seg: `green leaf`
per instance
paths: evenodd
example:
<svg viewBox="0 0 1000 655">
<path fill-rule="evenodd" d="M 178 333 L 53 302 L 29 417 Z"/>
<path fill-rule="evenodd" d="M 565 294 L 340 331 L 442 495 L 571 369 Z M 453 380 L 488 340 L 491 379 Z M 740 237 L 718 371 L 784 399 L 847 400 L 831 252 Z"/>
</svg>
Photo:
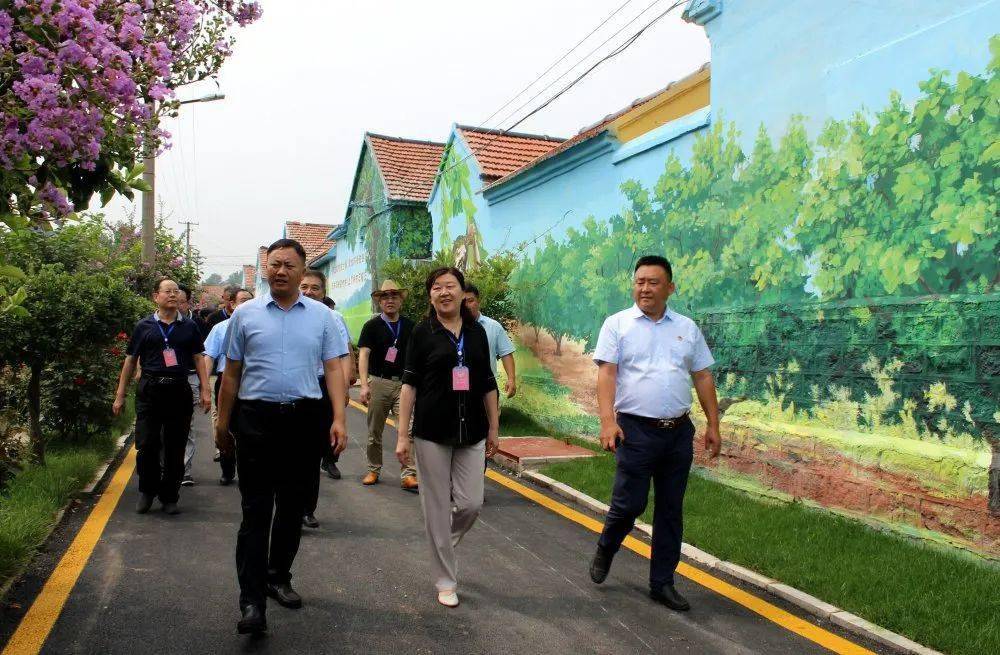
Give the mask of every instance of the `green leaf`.
<svg viewBox="0 0 1000 655">
<path fill-rule="evenodd" d="M 0 265 L 0 277 L 4 277 L 12 279 L 21 280 L 25 278 L 24 272 L 18 267 L 10 265 Z"/>
<path fill-rule="evenodd" d="M 129 186 L 134 189 L 143 192 L 151 192 L 152 188 L 145 180 L 139 179 L 135 179 L 128 182 Z"/>
</svg>

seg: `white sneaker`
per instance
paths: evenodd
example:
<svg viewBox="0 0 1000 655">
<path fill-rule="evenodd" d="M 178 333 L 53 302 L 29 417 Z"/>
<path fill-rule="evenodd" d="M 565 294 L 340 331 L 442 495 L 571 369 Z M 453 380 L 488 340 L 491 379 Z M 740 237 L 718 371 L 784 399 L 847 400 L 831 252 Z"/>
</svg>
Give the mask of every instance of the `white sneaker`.
<svg viewBox="0 0 1000 655">
<path fill-rule="evenodd" d="M 454 591 L 442 591 L 438 593 L 438 602 L 446 607 L 453 608 L 459 606 L 459 599 L 457 593 Z"/>
</svg>

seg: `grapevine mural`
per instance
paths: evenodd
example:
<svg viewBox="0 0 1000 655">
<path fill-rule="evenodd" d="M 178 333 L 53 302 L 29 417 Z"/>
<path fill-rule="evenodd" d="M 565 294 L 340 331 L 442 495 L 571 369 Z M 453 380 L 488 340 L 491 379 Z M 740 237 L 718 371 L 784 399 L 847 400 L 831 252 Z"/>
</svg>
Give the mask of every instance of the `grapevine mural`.
<svg viewBox="0 0 1000 655">
<path fill-rule="evenodd" d="M 666 253 L 674 265 L 678 289 L 671 306 L 696 318 L 713 348 L 729 433 L 722 471 L 766 492 L 804 498 L 848 513 L 880 517 L 903 530 L 1000 556 L 1000 220 L 998 216 L 1000 144 L 1000 36 L 990 40 L 992 60 L 983 74 L 931 72 L 907 101 L 894 91 L 881 109 L 830 122 L 812 137 L 795 117 L 777 139 L 762 127 L 746 151 L 736 126 L 720 118 L 697 136 L 690 159 L 667 156 L 662 175 L 651 187 L 632 180 L 621 186 L 626 206 L 610 219 L 589 218 L 557 240 L 549 236 L 514 272 L 518 314 L 537 344 L 540 332 L 551 335 L 559 358 L 568 339 L 581 344 L 579 353 L 591 352 L 604 317 L 624 307 L 634 260 L 641 253 Z"/>
</svg>

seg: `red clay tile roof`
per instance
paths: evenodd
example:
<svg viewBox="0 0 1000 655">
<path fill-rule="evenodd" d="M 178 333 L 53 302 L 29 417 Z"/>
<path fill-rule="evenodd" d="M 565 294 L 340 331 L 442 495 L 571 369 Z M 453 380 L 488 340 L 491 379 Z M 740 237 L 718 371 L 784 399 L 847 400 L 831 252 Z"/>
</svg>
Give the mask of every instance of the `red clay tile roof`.
<svg viewBox="0 0 1000 655">
<path fill-rule="evenodd" d="M 544 161 L 561 153 L 584 141 L 591 139 L 605 130 L 608 125 L 623 115 L 655 99 L 672 87 L 700 73 L 711 66 L 707 62 L 693 73 L 680 80 L 675 81 L 649 95 L 635 100 L 628 106 L 606 116 L 592 125 L 582 128 L 578 134 L 565 141 L 515 170 L 509 172 L 502 177 L 490 183 L 483 190 L 500 185 L 543 162 Z"/>
<path fill-rule="evenodd" d="M 248 290 L 252 290 L 254 288 L 256 272 L 257 268 L 252 265 L 243 265 L 243 287 Z"/>
<path fill-rule="evenodd" d="M 560 145 L 565 139 L 545 136 L 514 133 L 504 133 L 500 131 L 460 125 L 456 128 L 471 150 L 479 165 L 482 177 L 489 182 L 509 174 L 544 155 Z"/>
<path fill-rule="evenodd" d="M 444 150 L 444 143 L 424 141 L 367 133 L 366 137 L 386 185 L 387 198 L 391 200 L 402 200 L 427 203 Z"/>
<path fill-rule="evenodd" d="M 334 226 L 328 224 L 306 223 L 290 221 L 285 223 L 285 232 L 286 238 L 294 239 L 302 245 L 306 252 L 306 258 L 307 262 L 326 253 L 337 242 L 327 239 L 327 235 L 333 230 Z"/>
<path fill-rule="evenodd" d="M 262 279 L 265 275 L 265 271 L 267 267 L 267 246 L 260 246 L 258 251 L 257 266 L 257 270 L 261 271 Z"/>
</svg>

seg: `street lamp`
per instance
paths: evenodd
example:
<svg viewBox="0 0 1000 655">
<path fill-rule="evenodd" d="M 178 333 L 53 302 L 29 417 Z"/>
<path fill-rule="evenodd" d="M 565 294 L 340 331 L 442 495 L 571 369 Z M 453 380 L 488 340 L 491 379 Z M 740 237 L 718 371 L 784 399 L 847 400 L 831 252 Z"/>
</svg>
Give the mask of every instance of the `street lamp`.
<svg viewBox="0 0 1000 655">
<path fill-rule="evenodd" d="M 146 156 L 144 160 L 143 180 L 150 190 L 143 192 L 142 207 L 142 224 L 141 228 L 142 246 L 142 262 L 153 266 L 155 259 L 155 156 Z M 198 103 L 211 102 L 225 99 L 225 94 L 216 92 L 199 98 L 179 101 L 179 105 Z"/>
</svg>

